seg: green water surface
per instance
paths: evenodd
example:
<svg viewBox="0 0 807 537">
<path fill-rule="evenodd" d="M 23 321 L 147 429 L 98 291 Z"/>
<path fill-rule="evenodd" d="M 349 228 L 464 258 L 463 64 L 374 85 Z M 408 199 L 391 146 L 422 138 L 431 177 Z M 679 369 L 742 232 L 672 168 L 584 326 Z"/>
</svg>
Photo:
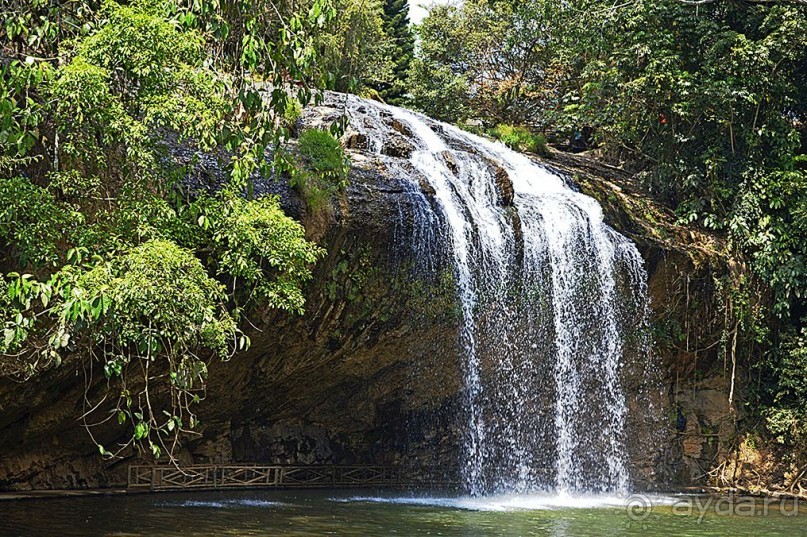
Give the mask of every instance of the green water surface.
<svg viewBox="0 0 807 537">
<path fill-rule="evenodd" d="M 401 535 L 483 536 L 614 536 L 631 535 L 654 536 L 807 536 L 807 505 L 745 498 L 716 498 L 705 496 L 669 496 L 618 498 L 560 498 L 548 496 L 505 496 L 475 499 L 439 494 L 352 490 L 348 491 L 267 491 L 171 493 L 0 502 L 0 535 L 40 536 L 172 536 L 176 535 L 301 536 L 327 535 L 376 536 Z"/>
</svg>

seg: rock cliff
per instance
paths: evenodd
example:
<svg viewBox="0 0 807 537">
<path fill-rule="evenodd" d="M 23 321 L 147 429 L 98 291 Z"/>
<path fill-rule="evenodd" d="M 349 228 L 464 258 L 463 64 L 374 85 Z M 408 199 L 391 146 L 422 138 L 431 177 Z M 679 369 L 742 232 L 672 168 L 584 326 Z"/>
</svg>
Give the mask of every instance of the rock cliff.
<svg viewBox="0 0 807 537">
<path fill-rule="evenodd" d="M 252 348 L 227 362 L 212 362 L 207 397 L 199 408 L 200 436 L 187 439 L 179 460 L 187 462 L 364 463 L 425 467 L 449 475 L 455 472 L 459 434 L 456 423 L 461 385 L 457 304 L 451 267 L 438 264 L 426 272 L 420 267 L 417 247 L 409 241 L 416 216 L 409 202 L 412 185 L 367 149 L 370 142 L 360 133 L 348 131 L 342 140 L 351 161 L 350 184 L 325 210 L 309 211 L 294 189 L 282 181 L 258 181 L 260 191 L 280 195 L 285 210 L 305 224 L 309 236 L 329 252 L 316 266 L 314 281 L 307 287 L 306 315 L 296 316 L 270 311 L 253 312 L 250 317 Z M 567 174 L 573 184 L 602 203 L 609 223 L 635 241 L 641 250 L 649 275 L 654 353 L 647 357 L 657 374 L 651 398 L 662 412 L 663 425 L 633 423 L 630 447 L 634 482 L 641 488 L 666 488 L 697 483 L 725 450 L 737 419 L 728 409 L 728 382 L 714 343 L 721 335 L 720 299 L 713 278 L 730 270 L 719 239 L 676 226 L 672 215 L 645 196 L 626 173 L 583 157 L 555 154 L 544 163 Z M 84 413 L 84 388 L 103 389 L 91 364 L 77 355 L 25 384 L 0 378 L 0 489 L 77 488 L 124 484 L 126 465 L 138 461 L 136 453 L 116 462 L 103 461 L 77 419 Z M 302 128 L 325 125 L 341 115 L 340 97 L 329 93 L 323 105 L 305 111 Z M 381 153 L 398 159 L 404 168 L 412 151 L 405 125 L 390 125 L 400 134 L 387 142 Z M 210 182 L 220 177 L 215 155 L 196 155 L 194 180 Z M 505 174 L 496 177 L 503 205 L 513 201 Z M 99 441 L 112 445 L 120 431 L 111 426 L 97 431 Z M 629 418 L 638 400 L 630 390 L 641 390 L 639 381 L 628 381 Z M 194 154 L 176 145 L 171 152 L 179 162 L 191 162 Z M 425 197 L 434 194 L 422 185 Z"/>
</svg>

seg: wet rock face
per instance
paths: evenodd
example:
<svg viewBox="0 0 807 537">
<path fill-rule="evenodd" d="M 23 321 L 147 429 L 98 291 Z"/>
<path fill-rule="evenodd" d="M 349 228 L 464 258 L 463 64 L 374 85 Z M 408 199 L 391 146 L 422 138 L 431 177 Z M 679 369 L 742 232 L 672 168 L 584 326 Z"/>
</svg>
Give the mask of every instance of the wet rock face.
<svg viewBox="0 0 807 537">
<path fill-rule="evenodd" d="M 713 313 L 720 310 L 721 295 L 716 291 L 715 282 L 727 268 L 718 261 L 708 258 L 695 264 L 692 257 L 680 251 L 654 252 L 648 249 L 648 263 L 653 269 L 648 286 L 651 299 L 656 305 L 651 320 L 657 329 L 656 341 L 658 368 L 664 373 L 667 397 L 667 424 L 658 433 L 669 448 L 658 471 L 663 473 L 664 482 L 677 486 L 708 485 L 708 472 L 728 457 L 737 437 L 737 428 L 744 418 L 742 399 L 744 391 L 741 380 L 736 386 L 735 407 L 730 409 L 728 398 L 731 387 L 730 373 L 726 371 L 717 342 L 723 337 L 722 317 Z M 668 331 L 670 326 L 685 333 L 684 339 L 678 340 Z"/>
<path fill-rule="evenodd" d="M 492 160 L 488 160 L 493 171 L 501 205 L 505 207 L 512 207 L 514 199 L 514 187 L 508 173 L 500 163 Z"/>
<path fill-rule="evenodd" d="M 408 159 L 414 151 L 414 145 L 410 142 L 409 142 L 405 136 L 401 135 L 402 136 L 392 136 L 387 139 L 381 149 L 381 153 L 388 156 L 404 158 Z"/>
<path fill-rule="evenodd" d="M 270 426 L 252 425 L 248 424 L 231 433 L 234 460 L 247 462 L 258 460 L 274 464 L 302 464 L 309 465 L 329 463 L 333 462 L 334 453 L 326 426 L 305 423 L 297 420 L 281 420 Z"/>
<path fill-rule="evenodd" d="M 459 171 L 458 164 L 453 154 L 447 151 L 441 152 L 441 156 L 446 166 L 454 175 L 458 175 Z"/>
<path fill-rule="evenodd" d="M 423 193 L 429 196 L 434 196 L 436 193 L 434 187 L 424 180 L 420 180 L 419 183 L 420 188 Z"/>
<path fill-rule="evenodd" d="M 461 434 L 456 419 L 462 404 L 462 359 L 457 350 L 459 318 L 450 263 L 438 264 L 427 274 L 415 270 L 422 255 L 419 244 L 410 244 L 417 216 L 410 199 L 412 187 L 401 175 L 414 149 L 407 127 L 387 117 L 394 134 L 385 141 L 381 154 L 397 159 L 394 166 L 370 153 L 368 136 L 350 130 L 340 139 L 352 162 L 349 185 L 327 214 L 311 214 L 299 196 L 285 181 L 260 179 L 256 191 L 278 195 L 285 211 L 304 223 L 309 233 L 329 254 L 315 265 L 313 280 L 306 289 L 306 314 L 300 317 L 271 311 L 252 315 L 251 348 L 228 362 L 211 362 L 207 398 L 198 408 L 202 436 L 187 439 L 181 460 L 198 463 L 258 462 L 290 464 L 397 464 L 455 471 Z M 93 487 L 125 484 L 127 464 L 139 462 L 135 453 L 118 465 L 106 463 L 75 419 L 81 414 L 84 385 L 83 361 L 78 357 L 26 384 L 0 378 L 0 489 Z M 628 445 L 637 470 L 636 485 L 647 489 L 666 482 L 692 483 L 696 465 L 712 455 L 707 433 L 726 424 L 718 423 L 721 387 L 706 383 L 691 399 L 681 396 L 693 435 L 685 438 L 658 424 L 634 424 L 641 434 Z M 648 263 L 653 308 L 665 312 L 686 292 L 674 284 L 694 269 L 655 243 L 640 243 Z M 170 153 L 180 163 L 199 162 L 190 175 L 201 185 L 221 181 L 221 171 L 216 155 L 197 155 L 175 143 Z M 676 370 L 686 358 L 666 351 L 658 359 L 661 378 L 657 405 L 665 405 L 677 379 L 694 377 L 692 370 Z M 521 219 L 513 206 L 513 185 L 501 164 L 490 162 L 500 197 L 520 242 Z M 326 128 L 343 113 L 337 96 L 329 95 L 322 107 L 306 111 L 300 128 Z M 639 400 L 631 395 L 640 389 L 641 370 L 625 385 L 629 406 Z M 121 439 L 119 428 L 105 428 L 99 440 L 110 446 Z M 433 201 L 434 191 L 425 179 L 414 188 Z M 442 156 L 449 171 L 457 173 L 457 160 L 448 152 Z M 610 220 L 620 230 L 635 224 L 622 216 Z M 659 442 L 670 447 L 662 460 L 653 455 Z"/>
<path fill-rule="evenodd" d="M 345 149 L 360 150 L 364 150 L 368 149 L 368 140 L 366 135 L 353 131 L 347 131 L 342 137 L 340 141 Z"/>
<path fill-rule="evenodd" d="M 407 137 L 413 136 L 412 134 L 408 126 L 407 126 L 395 118 L 390 124 L 393 129 L 403 135 Z"/>
</svg>

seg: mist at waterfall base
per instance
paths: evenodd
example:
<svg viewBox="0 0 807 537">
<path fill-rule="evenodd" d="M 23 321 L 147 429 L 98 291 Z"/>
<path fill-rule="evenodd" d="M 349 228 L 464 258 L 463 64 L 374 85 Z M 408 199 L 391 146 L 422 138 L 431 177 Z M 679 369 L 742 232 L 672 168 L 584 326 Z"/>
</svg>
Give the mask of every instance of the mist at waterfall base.
<svg viewBox="0 0 807 537">
<path fill-rule="evenodd" d="M 627 407 L 621 376 L 626 359 L 651 362 L 647 333 L 647 277 L 640 254 L 632 242 L 605 224 L 599 203 L 575 190 L 559 175 L 500 144 L 402 109 L 347 96 L 343 97 L 351 128 L 361 135 L 367 146 L 396 175 L 410 180 L 406 207 L 398 210 L 411 215 L 412 226 L 401 225 L 398 247 L 410 247 L 417 262 L 416 272 L 427 278 L 442 266 L 450 266 L 461 312 L 459 347 L 464 379 L 461 422 L 460 471 L 464 490 L 471 496 L 547 493 L 561 497 L 601 495 L 626 496 L 632 488 L 625 444 Z M 407 161 L 390 155 L 388 148 L 402 138 L 415 146 Z M 647 404 L 647 419 L 652 419 L 652 405 Z"/>
</svg>

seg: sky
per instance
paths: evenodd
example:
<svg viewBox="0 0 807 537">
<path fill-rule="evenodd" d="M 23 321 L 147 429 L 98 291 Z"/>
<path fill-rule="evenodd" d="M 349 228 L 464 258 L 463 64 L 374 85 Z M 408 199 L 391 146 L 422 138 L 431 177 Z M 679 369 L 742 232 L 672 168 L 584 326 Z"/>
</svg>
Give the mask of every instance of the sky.
<svg viewBox="0 0 807 537">
<path fill-rule="evenodd" d="M 410 8 L 410 21 L 414 24 L 419 24 L 428 13 L 424 6 L 430 6 L 433 4 L 447 4 L 452 0 L 409 0 Z"/>
</svg>

